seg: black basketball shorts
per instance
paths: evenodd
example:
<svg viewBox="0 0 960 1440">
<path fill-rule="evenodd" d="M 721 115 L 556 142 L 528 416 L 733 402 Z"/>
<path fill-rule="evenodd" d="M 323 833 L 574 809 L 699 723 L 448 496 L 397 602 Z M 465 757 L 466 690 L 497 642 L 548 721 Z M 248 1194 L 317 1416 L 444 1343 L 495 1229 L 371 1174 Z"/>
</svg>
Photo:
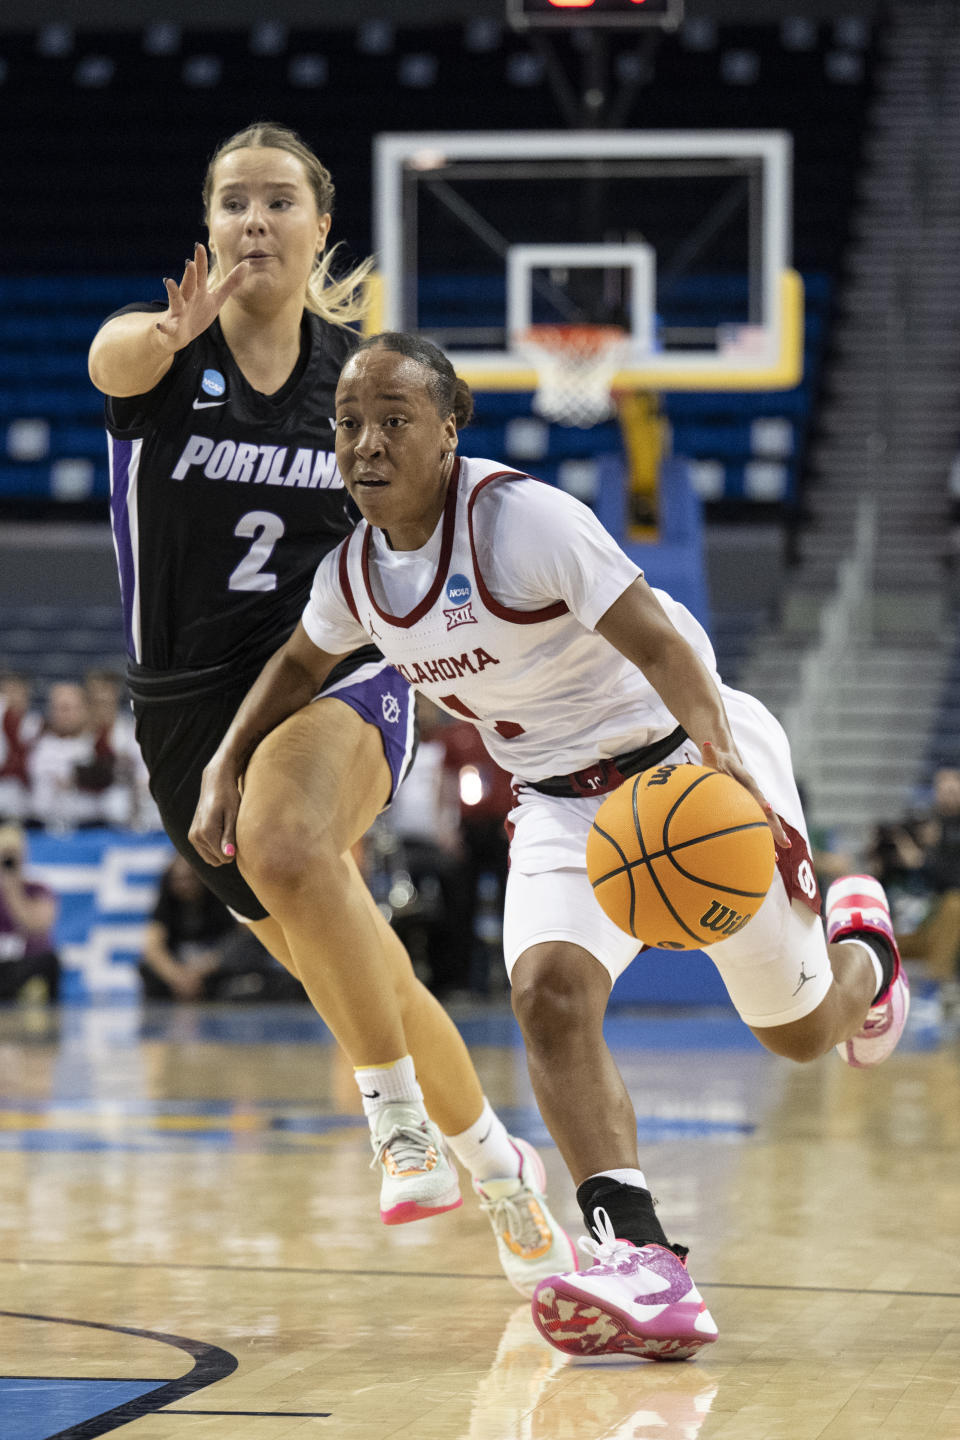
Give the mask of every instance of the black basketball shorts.
<svg viewBox="0 0 960 1440">
<path fill-rule="evenodd" d="M 200 792 L 203 769 L 219 745 L 249 687 L 246 681 L 242 685 L 182 701 L 135 703 L 136 734 L 150 777 L 150 787 L 168 837 L 212 892 L 242 919 L 255 921 L 268 917 L 268 913 L 234 863 L 214 868 L 203 861 L 188 839 Z M 416 746 L 414 697 L 403 678 L 384 661 L 362 664 L 352 673 L 333 680 L 323 694 L 332 693 L 380 730 L 395 790 L 411 764 Z"/>
</svg>

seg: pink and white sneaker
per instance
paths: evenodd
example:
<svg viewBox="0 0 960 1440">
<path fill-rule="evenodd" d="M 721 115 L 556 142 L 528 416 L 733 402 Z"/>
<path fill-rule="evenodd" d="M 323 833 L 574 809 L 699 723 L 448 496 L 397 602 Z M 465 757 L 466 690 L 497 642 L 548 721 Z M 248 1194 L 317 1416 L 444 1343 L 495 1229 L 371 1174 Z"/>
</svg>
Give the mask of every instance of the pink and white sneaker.
<svg viewBox="0 0 960 1440">
<path fill-rule="evenodd" d="M 719 1332 L 683 1261 L 671 1250 L 653 1243 L 639 1248 L 615 1237 L 607 1212 L 599 1207 L 594 1212 L 593 1227 L 598 1238 L 580 1237 L 580 1248 L 597 1262 L 584 1271 L 552 1276 L 538 1284 L 532 1302 L 533 1321 L 543 1336 L 556 1348 L 574 1356 L 624 1355 L 661 1361 L 686 1359 L 717 1338 Z"/>
<path fill-rule="evenodd" d="M 846 1063 L 857 1068 L 868 1068 L 885 1060 L 896 1047 L 906 1023 L 910 1003 L 909 984 L 902 966 L 893 928 L 889 906 L 883 887 L 872 876 L 854 875 L 836 880 L 828 889 L 825 905 L 826 930 L 828 943 L 875 933 L 892 945 L 896 961 L 894 976 L 890 984 L 871 1007 L 860 1030 L 854 1036 L 834 1047 Z"/>
</svg>

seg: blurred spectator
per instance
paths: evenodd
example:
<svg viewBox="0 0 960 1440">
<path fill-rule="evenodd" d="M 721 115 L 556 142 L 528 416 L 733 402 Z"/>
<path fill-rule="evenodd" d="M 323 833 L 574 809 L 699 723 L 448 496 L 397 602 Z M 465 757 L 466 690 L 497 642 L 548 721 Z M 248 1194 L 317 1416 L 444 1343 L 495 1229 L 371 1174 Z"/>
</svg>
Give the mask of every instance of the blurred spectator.
<svg viewBox="0 0 960 1440">
<path fill-rule="evenodd" d="M 31 816 L 46 828 L 63 831 L 94 826 L 123 826 L 130 822 L 133 808 L 130 782 L 118 780 L 107 757 L 97 754 L 96 743 L 91 727 L 88 703 L 82 687 L 71 683 L 58 683 L 51 687 L 48 698 L 45 728 L 29 756 L 28 771 L 31 783 Z"/>
<path fill-rule="evenodd" d="M 52 936 L 58 904 L 53 894 L 46 886 L 26 878 L 24 871 L 26 854 L 24 830 L 15 821 L 0 821 L 0 1001 L 33 998 L 56 1001 L 59 993 L 60 967 Z"/>
<path fill-rule="evenodd" d="M 902 826 L 894 838 L 895 862 L 925 889 L 929 902 L 925 919 L 907 933 L 897 935 L 903 954 L 908 958 L 923 960 L 929 974 L 949 988 L 952 997 L 956 998 L 960 976 L 960 770 L 943 768 L 934 775 L 932 809 L 913 831 Z"/>
<path fill-rule="evenodd" d="M 163 876 L 154 913 L 147 930 L 139 969 L 145 999 L 306 1002 L 307 997 L 301 985 L 271 956 L 247 927 L 235 921 L 223 903 L 206 888 L 186 861 L 177 854 Z"/>
<path fill-rule="evenodd" d="M 926 872 L 926 846 L 934 837 L 929 820 L 924 817 L 910 817 L 896 824 L 882 823 L 877 825 L 870 843 L 868 864 L 871 872 L 904 905 L 906 897 L 918 897 L 922 904 L 929 896 L 929 884 Z"/>
<path fill-rule="evenodd" d="M 105 787 L 115 783 L 128 787 L 130 804 L 128 824 L 140 831 L 162 828 L 162 822 L 150 792 L 148 772 L 137 743 L 132 712 L 120 708 L 125 685 L 122 676 L 110 670 L 94 669 L 85 674 L 84 685 L 94 743 L 95 762 L 99 768 Z"/>
<path fill-rule="evenodd" d="M 202 883 L 186 860 L 176 855 L 162 878 L 157 903 L 146 933 L 140 971 L 145 998 L 189 1000 L 209 998 L 215 987 L 216 976 L 221 966 L 224 944 L 238 926 L 226 906 Z"/>
<path fill-rule="evenodd" d="M 417 711 L 423 736 L 413 764 L 384 817 L 383 825 L 400 843 L 396 850 L 380 847 L 378 863 L 390 871 L 382 888 L 391 912 L 391 921 L 415 962 L 422 962 L 429 973 L 425 978 L 434 994 L 443 997 L 469 986 L 471 921 L 468 913 L 459 834 L 459 807 L 456 790 L 445 767 L 445 748 L 436 738 L 435 707 L 418 696 Z M 406 887 L 401 876 L 410 877 Z"/>
<path fill-rule="evenodd" d="M 28 756 L 42 729 L 42 717 L 30 708 L 32 686 L 30 681 L 18 674 L 8 672 L 0 676 L 0 815 L 20 820 L 28 816 L 30 808 L 30 793 L 28 769 Z"/>
<path fill-rule="evenodd" d="M 508 840 L 504 821 L 513 804 L 510 777 L 492 761 L 473 725 L 454 719 L 418 695 L 417 713 L 422 737 L 413 766 L 366 845 L 367 880 L 380 902 L 390 910 L 391 922 L 415 960 L 428 971 L 427 981 L 435 994 L 447 999 L 460 992 L 488 993 L 492 975 L 502 976 L 502 911 L 508 864 Z"/>
<path fill-rule="evenodd" d="M 468 940 L 469 988 L 486 994 L 490 986 L 491 974 L 502 978 L 502 914 L 507 875 L 509 843 L 504 821 L 513 804 L 510 777 L 490 758 L 476 729 L 466 721 L 449 721 L 428 732 L 443 747 L 445 773 L 457 796 L 462 853 L 461 876 L 465 892 L 464 909 L 458 923 Z"/>
</svg>

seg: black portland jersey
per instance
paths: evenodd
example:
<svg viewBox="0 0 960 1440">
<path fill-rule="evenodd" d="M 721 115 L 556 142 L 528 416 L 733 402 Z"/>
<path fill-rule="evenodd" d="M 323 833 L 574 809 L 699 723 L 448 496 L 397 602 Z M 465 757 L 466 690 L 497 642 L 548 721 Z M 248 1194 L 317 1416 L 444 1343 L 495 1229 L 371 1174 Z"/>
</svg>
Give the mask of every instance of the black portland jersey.
<svg viewBox="0 0 960 1440">
<path fill-rule="evenodd" d="M 254 390 L 237 367 L 217 321 L 175 356 L 170 370 L 153 390 L 141 396 L 106 399 L 113 530 L 130 661 L 151 671 L 251 670 L 289 636 L 303 612 L 318 561 L 352 528 L 354 518 L 334 457 L 334 392 L 341 365 L 357 342 L 354 334 L 306 313 L 299 364 L 282 389 L 269 397 Z M 129 306 L 117 312 L 165 310 L 165 302 Z"/>
</svg>

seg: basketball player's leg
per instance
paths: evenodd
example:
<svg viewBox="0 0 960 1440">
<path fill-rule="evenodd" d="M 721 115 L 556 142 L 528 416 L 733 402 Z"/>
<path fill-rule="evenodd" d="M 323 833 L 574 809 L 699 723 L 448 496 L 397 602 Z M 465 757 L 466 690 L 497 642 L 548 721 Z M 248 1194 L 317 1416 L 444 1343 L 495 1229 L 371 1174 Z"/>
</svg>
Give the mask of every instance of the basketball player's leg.
<svg viewBox="0 0 960 1440">
<path fill-rule="evenodd" d="M 480 1117 L 484 1107 L 484 1094 L 461 1034 L 441 1005 L 415 974 L 405 947 L 379 910 L 365 885 L 364 896 L 372 917 L 386 971 L 399 1012 L 407 1047 L 414 1060 L 428 1113 L 446 1134 L 455 1135 L 471 1127 Z M 282 926 L 273 916 L 264 921 L 252 922 L 249 927 L 282 965 L 299 978 Z M 356 865 L 350 855 L 345 859 L 348 867 Z"/>
<path fill-rule="evenodd" d="M 479 1119 L 484 1106 L 483 1092 L 467 1048 L 456 1026 L 441 1005 L 416 975 L 405 947 L 380 912 L 368 890 L 364 887 L 368 906 L 410 1054 L 414 1057 L 428 1113 L 447 1135 L 456 1134 L 467 1129 Z"/>
<path fill-rule="evenodd" d="M 871 956 L 862 945 L 834 945 L 826 947 L 833 983 L 815 1010 L 793 1022 L 776 1026 L 751 1026 L 753 1033 L 771 1053 L 803 1063 L 816 1060 L 859 1031 L 878 988 Z"/>
<path fill-rule="evenodd" d="M 507 888 L 504 929 L 505 958 L 511 981 L 514 1012 L 524 1037 L 530 1077 L 541 1113 L 571 1173 L 588 1229 L 599 1191 L 621 1237 L 635 1244 L 667 1244 L 640 1167 L 634 1106 L 603 1034 L 603 1020 L 612 985 L 635 956 L 637 943 L 611 923 L 596 904 L 586 872 L 571 869 L 525 874 L 511 866 Z"/>
<path fill-rule="evenodd" d="M 539 1155 L 528 1141 L 510 1135 L 486 1098 L 463 1038 L 444 1008 L 415 976 L 408 953 L 369 897 L 369 902 L 383 943 L 383 953 L 429 1116 L 441 1129 L 448 1144 L 472 1180 L 473 1189 L 495 1233 L 501 1266 L 514 1288 L 529 1298 L 542 1278 L 576 1261 L 572 1242 L 552 1215 L 546 1200 L 546 1173 Z"/>
<path fill-rule="evenodd" d="M 585 948 L 560 940 L 547 940 L 524 950 L 511 969 L 512 1006 L 524 1039 L 528 1068 L 538 1107 L 576 1185 L 601 1169 L 639 1167 L 635 1110 L 603 1035 L 603 1022 L 611 987 L 610 973 Z"/>
<path fill-rule="evenodd" d="M 237 863 L 245 879 L 282 930 L 292 967 L 319 1013 L 354 1064 L 390 1063 L 405 1052 L 403 1028 L 391 993 L 384 988 L 381 946 L 360 877 L 347 852 L 367 829 L 389 798 L 391 780 L 378 732 L 343 702 L 327 697 L 301 710 L 263 740 L 247 767 L 237 833 Z"/>
<path fill-rule="evenodd" d="M 638 1157 L 635 1111 L 603 1034 L 603 1018 L 614 979 L 632 960 L 637 945 L 602 916 L 584 872 L 565 869 L 527 876 L 512 870 L 508 882 L 504 940 L 515 1013 L 524 1036 L 531 1079 L 541 1112 L 571 1172 L 589 1236 L 581 1244 L 598 1262 L 584 1271 L 559 1271 L 541 1281 L 533 1295 L 533 1319 L 545 1338 L 559 1350 L 578 1355 L 616 1354 L 659 1359 L 684 1359 L 717 1338 L 717 1328 L 686 1269 L 684 1247 L 669 1244 Z"/>
<path fill-rule="evenodd" d="M 349 850 L 390 798 L 393 780 L 378 730 L 342 700 L 320 699 L 267 738 L 248 768 L 238 827 L 238 857 L 253 888 L 272 914 L 261 926 L 266 941 L 297 976 L 354 1064 L 378 1155 L 395 1131 L 406 1146 L 412 1105 L 422 1105 L 470 1176 L 496 1231 L 501 1264 L 514 1286 L 529 1296 L 548 1262 L 570 1254 L 570 1243 L 546 1207 L 544 1167 L 532 1147 L 511 1137 L 485 1098 L 465 1044 L 449 1016 L 415 975 L 406 951 L 377 908 Z M 381 1214 L 390 1223 L 435 1212 L 406 1199 L 388 1172 L 381 1191 Z M 520 1220 L 520 1234 L 512 1237 L 506 1225 Z M 265 863 L 256 858 L 265 847 L 274 851 Z M 321 817 L 318 836 L 312 817 Z M 450 1201 L 452 1188 L 439 1197 Z M 371 1039 L 371 1015 L 377 1028 Z"/>
<path fill-rule="evenodd" d="M 371 913 L 384 964 L 399 1011 L 407 1048 L 414 1059 L 428 1113 L 448 1136 L 467 1130 L 479 1120 L 484 1108 L 484 1094 L 463 1038 L 445 1010 L 415 974 L 405 947 L 380 912 L 368 890 L 364 885 L 365 899 Z M 273 916 L 261 921 L 249 922 L 249 927 L 269 951 L 294 977 L 299 978 L 282 926 Z M 347 867 L 356 863 L 348 856 Z"/>
<path fill-rule="evenodd" d="M 448 1133 L 459 1133 L 477 1120 L 483 1107 L 482 1092 L 466 1048 L 453 1022 L 415 974 L 404 946 L 381 915 L 348 849 L 366 831 L 389 797 L 392 782 L 378 731 L 347 705 L 333 698 L 319 700 L 292 718 L 258 749 L 248 770 L 238 829 L 238 859 L 249 881 L 272 915 L 255 927 L 276 957 L 300 978 L 315 1005 L 355 1065 L 368 1066 L 409 1052 L 414 1058 L 429 1114 Z M 376 1031 L 394 1035 L 393 1041 L 378 1041 Z"/>
<path fill-rule="evenodd" d="M 802 1063 L 813 1061 L 859 1034 L 874 1003 L 889 985 L 894 973 L 895 948 L 884 948 L 881 936 L 854 932 L 840 943 L 828 944 L 821 919 L 803 903 L 790 900 L 778 873 L 760 910 L 743 931 L 706 950 L 720 972 L 736 1010 L 763 1046 L 775 1054 Z"/>
<path fill-rule="evenodd" d="M 204 766 L 243 696 L 227 692 L 171 716 L 148 710 L 137 717 L 154 788 L 169 836 L 208 886 L 301 983 L 354 1065 L 354 1077 L 380 1154 L 385 1118 L 379 1112 L 392 1098 L 399 1101 L 398 1124 L 408 1138 L 411 1103 L 427 1121 L 418 1071 L 422 1071 L 430 1105 L 449 1129 L 448 1142 L 474 1177 L 511 1175 L 511 1186 L 523 1168 L 520 1152 L 485 1100 L 459 1033 L 431 995 L 416 981 L 407 954 L 383 921 L 347 849 L 342 857 L 334 851 L 356 838 L 386 801 L 412 755 L 412 712 L 405 686 L 369 665 L 337 688 L 341 699 L 319 703 L 304 713 L 289 747 L 281 747 L 279 776 L 272 776 L 259 760 L 250 770 L 242 814 L 246 837 L 239 865 L 206 866 L 188 839 Z M 424 1159 L 433 1168 L 424 1178 L 434 1190 L 437 1167 L 430 1147 L 443 1151 L 439 1128 L 427 1127 L 424 1134 Z M 270 884 L 267 862 L 274 854 L 274 842 L 280 838 L 289 853 L 287 871 Z M 255 884 L 269 890 L 275 914 L 271 914 L 240 868 L 247 865 Z M 327 844 L 318 846 L 314 816 L 332 817 Z M 393 1049 L 382 1083 L 370 1076 L 386 1049 Z M 362 1019 L 352 1032 L 344 1027 L 344 1018 L 372 1016 L 380 1037 Z M 431 1212 L 410 1205 L 407 1191 L 405 1219 Z M 338 943 L 331 945 L 331 907 L 339 924 Z M 357 744 L 340 743 L 344 726 L 352 730 Z M 455 1175 L 444 1157 L 450 1192 L 456 1193 Z M 396 1212 L 381 1187 L 381 1210 Z M 405 1141 L 404 1174 L 410 1175 L 410 1146 Z M 293 758 L 284 781 L 282 748 Z M 335 757 L 317 783 L 322 757 Z M 344 975 L 354 985 L 345 998 L 342 985 Z M 389 1148 L 381 1154 L 385 1173 L 390 1161 Z"/>
<path fill-rule="evenodd" d="M 247 767 L 237 827 L 237 861 L 248 884 L 281 928 L 288 961 L 353 1066 L 381 1179 L 380 1209 L 383 1222 L 395 1225 L 441 1213 L 461 1204 L 458 1179 L 436 1125 L 429 1120 L 383 950 L 382 937 L 369 896 L 350 851 L 389 799 L 393 778 L 378 730 L 342 700 L 325 696 L 294 715 L 263 740 Z"/>
<path fill-rule="evenodd" d="M 737 744 L 745 763 L 779 816 L 793 829 L 793 844 L 782 876 L 777 872 L 762 907 L 743 930 L 707 950 L 722 975 L 737 1010 L 763 1045 L 774 1053 L 801 1062 L 815 1060 L 837 1045 L 850 1064 L 876 1063 L 891 1051 L 902 1029 L 909 1001 L 883 888 L 871 877 L 846 877 L 832 884 L 826 898 L 826 935 L 823 922 L 810 904 L 818 900 L 801 801 L 792 770 L 789 742 L 778 720 L 754 697 L 724 688 L 724 698 Z M 889 999 L 893 988 L 892 1012 L 882 1020 L 872 1007 Z M 863 1049 L 864 1027 L 876 1031 L 883 1025 L 886 1039 L 879 1043 L 875 1035 Z M 847 1041 L 863 1052 L 854 1060 Z"/>
<path fill-rule="evenodd" d="M 288 947 L 282 927 L 273 917 L 269 916 L 262 920 L 248 920 L 242 921 L 272 956 L 276 960 L 296 979 L 300 978 Z"/>
</svg>

